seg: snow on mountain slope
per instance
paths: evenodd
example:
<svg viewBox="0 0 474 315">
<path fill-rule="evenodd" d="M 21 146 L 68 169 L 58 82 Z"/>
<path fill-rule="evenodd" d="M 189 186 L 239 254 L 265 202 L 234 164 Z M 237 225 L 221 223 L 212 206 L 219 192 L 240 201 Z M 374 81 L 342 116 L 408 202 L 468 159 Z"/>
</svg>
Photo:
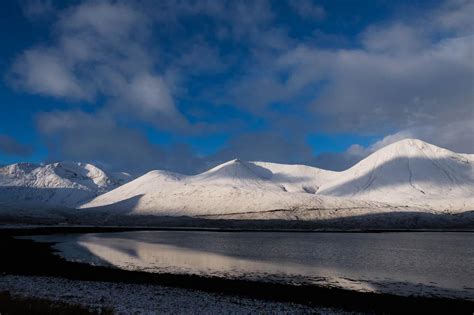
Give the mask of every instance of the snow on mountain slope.
<svg viewBox="0 0 474 315">
<path fill-rule="evenodd" d="M 387 207 L 379 203 L 352 200 L 301 193 L 287 193 L 283 191 L 272 190 L 252 189 L 248 187 L 224 186 L 215 185 L 203 186 L 183 180 L 162 188 L 152 193 L 145 193 L 137 192 L 133 197 L 113 199 L 109 192 L 79 207 L 84 209 L 97 208 L 109 209 L 114 212 L 121 213 L 182 216 L 209 216 L 222 214 L 226 215 L 233 214 L 243 214 L 257 212 L 262 212 L 281 209 L 286 210 L 323 209 L 361 208 L 368 209 L 376 207 Z M 126 185 L 122 189 L 139 190 L 135 187 Z"/>
<path fill-rule="evenodd" d="M 353 167 L 343 172 L 333 172 L 302 165 L 289 165 L 261 162 L 249 162 L 238 160 L 229 161 L 203 173 L 193 176 L 187 176 L 160 171 L 154 171 L 116 189 L 97 197 L 81 206 L 81 208 L 104 208 L 132 213 L 164 215 L 224 215 L 258 213 L 273 211 L 312 211 L 309 217 L 333 215 L 339 215 L 334 211 L 351 211 L 363 214 L 372 211 L 388 211 L 396 209 L 416 209 L 426 211 L 438 211 L 443 210 L 456 211 L 471 210 L 474 193 L 474 182 L 473 161 L 469 156 L 455 153 L 418 140 L 409 139 L 392 144 L 374 153 Z"/>
<path fill-rule="evenodd" d="M 115 211 L 139 214 L 174 215 L 192 215 L 243 214 L 269 211 L 279 209 L 294 211 L 308 209 L 341 209 L 353 208 L 368 209 L 376 207 L 387 207 L 380 203 L 346 199 L 324 196 L 316 196 L 313 191 L 307 192 L 302 188 L 289 193 L 284 183 L 294 184 L 300 177 L 287 178 L 283 168 L 275 164 L 270 165 L 275 170 L 280 169 L 279 173 L 255 163 L 236 160 L 232 160 L 201 174 L 193 176 L 187 176 L 157 171 L 151 172 L 110 192 L 97 197 L 90 202 L 82 205 L 81 208 L 105 208 Z M 318 173 L 317 168 L 313 172 Z"/>
<path fill-rule="evenodd" d="M 80 208 L 91 206 L 96 207 L 121 202 L 123 209 L 131 210 L 134 206 L 133 199 L 138 196 L 155 194 L 161 192 L 165 192 L 169 193 L 181 185 L 180 180 L 186 176 L 180 174 L 157 170 L 146 173 L 142 176 L 107 193 L 101 195 L 97 197 L 90 202 L 83 204 Z"/>
<path fill-rule="evenodd" d="M 28 205 L 33 207 L 38 206 L 51 205 L 67 207 L 75 207 L 80 202 L 87 200 L 117 187 L 121 184 L 127 181 L 127 175 L 123 175 L 119 178 L 112 177 L 93 165 L 85 163 L 62 163 L 54 163 L 42 166 L 26 163 L 13 164 L 0 168 L 0 203 L 5 204 L 17 204 Z"/>
<path fill-rule="evenodd" d="M 272 172 L 251 162 L 235 159 L 215 167 L 205 172 L 198 175 L 189 177 L 187 183 L 208 186 L 231 187 L 245 189 L 255 189 L 267 191 L 274 191 L 278 192 L 286 190 L 285 188 L 272 181 Z"/>
<path fill-rule="evenodd" d="M 329 181 L 335 179 L 338 174 L 337 172 L 325 170 L 304 165 L 289 165 L 264 162 L 251 162 L 254 164 L 270 171 L 272 175 L 271 180 L 284 187 L 287 192 L 299 192 L 316 194 L 323 185 Z"/>
<path fill-rule="evenodd" d="M 441 209 L 464 208 L 470 210 L 474 207 L 474 162 L 468 155 L 458 154 L 435 146 L 419 140 L 406 139 L 387 146 L 374 153 L 351 168 L 338 174 L 333 180 L 328 181 L 318 193 L 325 195 L 347 197 L 426 207 Z"/>
</svg>

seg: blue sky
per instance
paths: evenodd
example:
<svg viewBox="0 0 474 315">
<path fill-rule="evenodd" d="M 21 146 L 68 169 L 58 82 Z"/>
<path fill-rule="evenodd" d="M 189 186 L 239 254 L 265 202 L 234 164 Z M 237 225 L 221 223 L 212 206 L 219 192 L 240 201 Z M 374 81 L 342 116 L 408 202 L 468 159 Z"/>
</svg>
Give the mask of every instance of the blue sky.
<svg viewBox="0 0 474 315">
<path fill-rule="evenodd" d="M 37 163 L 61 160 L 93 162 L 109 169 L 141 172 L 158 167 L 190 174 L 232 158 L 290 163 L 303 163 L 331 169 L 344 169 L 386 144 L 408 137 L 419 138 L 453 150 L 474 153 L 474 105 L 473 26 L 474 2 L 465 0 L 433 1 L 317 1 L 305 0 L 217 1 L 202 0 L 162 1 L 70 1 L 26 0 L 1 2 L 0 95 L 0 164 L 28 161 Z"/>
</svg>

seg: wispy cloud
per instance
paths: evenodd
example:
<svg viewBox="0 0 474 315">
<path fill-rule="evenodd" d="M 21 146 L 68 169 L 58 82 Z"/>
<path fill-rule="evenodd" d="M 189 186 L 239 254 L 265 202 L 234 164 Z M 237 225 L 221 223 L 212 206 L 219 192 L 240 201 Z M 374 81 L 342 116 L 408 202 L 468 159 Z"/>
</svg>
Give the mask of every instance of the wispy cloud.
<svg viewBox="0 0 474 315">
<path fill-rule="evenodd" d="M 33 47 L 20 55 L 13 66 L 11 78 L 14 85 L 29 92 L 71 100 L 84 100 L 95 104 L 100 95 L 108 98 L 107 106 L 113 107 L 112 111 L 120 111 L 153 122 L 163 122 L 162 116 L 166 116 L 166 120 L 185 123 L 185 120 L 176 108 L 170 89 L 163 74 L 155 70 L 155 57 L 150 52 L 149 39 L 149 17 L 131 5 L 114 2 L 86 2 L 64 11 L 55 26 L 57 37 L 52 45 Z"/>
</svg>

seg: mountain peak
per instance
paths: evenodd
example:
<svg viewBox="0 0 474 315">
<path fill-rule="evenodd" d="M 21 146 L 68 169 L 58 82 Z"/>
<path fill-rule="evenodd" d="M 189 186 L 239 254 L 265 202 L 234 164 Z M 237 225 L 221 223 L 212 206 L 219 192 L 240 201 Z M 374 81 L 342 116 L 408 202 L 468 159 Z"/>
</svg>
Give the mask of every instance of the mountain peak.
<svg viewBox="0 0 474 315">
<path fill-rule="evenodd" d="M 224 178 L 233 179 L 248 179 L 252 178 L 257 179 L 269 179 L 273 175 L 271 171 L 263 167 L 257 165 L 251 162 L 241 160 L 237 158 L 224 163 L 217 166 L 201 174 L 196 176 L 200 178 L 213 179 L 220 179 Z"/>
<path fill-rule="evenodd" d="M 27 200 L 49 205 L 56 204 L 62 206 L 75 206 L 77 202 L 92 198 L 100 194 L 115 188 L 126 181 L 126 178 L 117 179 L 91 164 L 86 163 L 66 162 L 57 162 L 49 164 L 43 165 L 38 165 L 27 163 L 19 163 L 10 165 L 0 168 L 0 202 L 21 202 Z"/>
<path fill-rule="evenodd" d="M 344 176 L 339 177 L 333 182 L 322 189 L 323 193 L 340 196 L 355 196 L 380 201 L 396 202 L 402 200 L 416 201 L 425 198 L 438 198 L 447 193 L 452 196 L 456 194 L 461 197 L 470 196 L 472 192 L 472 166 L 466 157 L 457 153 L 447 150 L 417 139 L 405 139 L 388 145 L 373 153 L 349 169 L 343 172 Z"/>
<path fill-rule="evenodd" d="M 379 159 L 388 159 L 408 157 L 433 158 L 439 158 L 443 156 L 451 155 L 456 153 L 421 140 L 417 139 L 408 138 L 393 143 L 381 148 L 370 155 L 364 160 Z M 363 159 L 359 164 L 364 161 Z"/>
<path fill-rule="evenodd" d="M 10 176 L 14 177 L 19 176 L 23 176 L 31 172 L 38 167 L 38 165 L 30 163 L 17 163 L 9 165 L 0 168 L 0 174 L 2 174 L 5 176 Z"/>
<path fill-rule="evenodd" d="M 385 149 L 386 148 L 398 148 L 396 149 L 408 148 L 422 150 L 444 150 L 448 151 L 448 150 L 419 139 L 411 138 L 406 138 L 390 144 L 380 149 L 381 150 Z"/>
</svg>

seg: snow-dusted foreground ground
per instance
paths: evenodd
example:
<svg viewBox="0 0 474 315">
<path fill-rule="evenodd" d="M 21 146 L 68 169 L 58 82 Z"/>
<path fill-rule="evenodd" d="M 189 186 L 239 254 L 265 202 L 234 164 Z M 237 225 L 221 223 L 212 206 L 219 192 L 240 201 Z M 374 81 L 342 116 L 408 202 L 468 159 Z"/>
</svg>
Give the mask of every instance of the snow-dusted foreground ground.
<svg viewBox="0 0 474 315">
<path fill-rule="evenodd" d="M 474 248 L 470 233 L 251 233 L 143 231 L 94 234 L 71 234 L 21 237 L 3 239 L 0 247 L 9 254 L 0 260 L 0 300 L 11 293 L 13 303 L 25 303 L 25 298 L 34 303 L 35 299 L 60 302 L 95 310 L 110 309 L 119 314 L 206 313 L 302 313 L 343 314 L 350 310 L 384 312 L 409 312 L 448 313 L 455 309 L 471 312 L 474 302 L 473 273 L 470 262 Z M 58 242 L 54 247 L 62 251 L 60 255 L 74 261 L 91 263 L 84 264 L 62 260 L 44 244 L 31 243 L 23 238 Z"/>
<path fill-rule="evenodd" d="M 71 280 L 52 277 L 28 276 L 2 275 L 0 279 L 0 291 L 7 291 L 14 295 L 39 298 L 85 306 L 91 310 L 99 310 L 105 308 L 111 309 L 117 314 L 174 314 L 178 313 L 185 314 L 197 313 L 218 314 L 247 314 L 252 313 L 293 314 L 297 313 L 308 314 L 354 314 L 337 309 L 318 307 L 312 307 L 296 304 L 265 301 L 242 297 L 222 295 L 213 293 L 154 285 Z"/>
</svg>

